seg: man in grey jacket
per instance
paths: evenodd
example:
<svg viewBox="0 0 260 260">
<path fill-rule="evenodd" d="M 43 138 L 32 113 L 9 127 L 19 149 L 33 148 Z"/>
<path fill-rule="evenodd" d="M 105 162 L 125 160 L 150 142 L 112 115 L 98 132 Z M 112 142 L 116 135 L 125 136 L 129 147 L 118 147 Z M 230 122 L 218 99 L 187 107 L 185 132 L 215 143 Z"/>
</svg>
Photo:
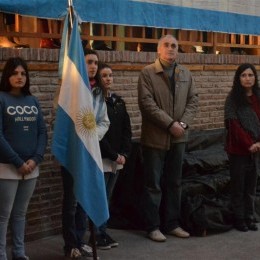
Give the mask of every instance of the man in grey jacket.
<svg viewBox="0 0 260 260">
<path fill-rule="evenodd" d="M 141 140 L 144 162 L 144 172 L 145 176 L 144 191 L 142 202 L 148 238 L 154 241 L 163 242 L 166 238 L 163 233 L 185 238 L 189 237 L 189 233 L 183 230 L 180 226 L 181 186 L 182 170 L 182 166 L 186 143 L 188 138 L 188 129 L 196 113 L 198 102 L 198 96 L 189 70 L 175 62 L 178 52 L 178 41 L 171 35 L 165 35 L 159 40 L 157 49 L 158 57 L 154 63 L 145 67 L 141 72 L 138 83 L 138 101 L 142 116 L 142 125 Z"/>
</svg>

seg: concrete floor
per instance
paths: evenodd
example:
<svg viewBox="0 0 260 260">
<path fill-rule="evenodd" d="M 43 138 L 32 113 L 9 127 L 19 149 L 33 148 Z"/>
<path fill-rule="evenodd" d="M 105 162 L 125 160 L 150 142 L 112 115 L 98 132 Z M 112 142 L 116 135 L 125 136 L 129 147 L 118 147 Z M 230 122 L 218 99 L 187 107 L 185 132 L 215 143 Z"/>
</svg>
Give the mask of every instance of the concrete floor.
<svg viewBox="0 0 260 260">
<path fill-rule="evenodd" d="M 188 260 L 260 260 L 260 231 L 256 231 L 241 232 L 233 230 L 204 237 L 191 237 L 187 239 L 182 239 L 170 236 L 167 236 L 167 241 L 162 243 L 157 243 L 145 238 L 145 233 L 141 231 L 121 230 L 109 229 L 108 232 L 112 237 L 120 243 L 119 247 L 108 250 L 98 250 L 97 253 L 101 260 L 110 260 L 114 259 L 129 260 L 142 260 L 142 259 L 157 260 L 161 259 Z M 63 241 L 61 235 L 56 235 L 32 242 L 26 243 L 26 251 L 31 260 L 59 260 L 66 259 L 63 255 L 62 246 L 63 248 Z"/>
</svg>

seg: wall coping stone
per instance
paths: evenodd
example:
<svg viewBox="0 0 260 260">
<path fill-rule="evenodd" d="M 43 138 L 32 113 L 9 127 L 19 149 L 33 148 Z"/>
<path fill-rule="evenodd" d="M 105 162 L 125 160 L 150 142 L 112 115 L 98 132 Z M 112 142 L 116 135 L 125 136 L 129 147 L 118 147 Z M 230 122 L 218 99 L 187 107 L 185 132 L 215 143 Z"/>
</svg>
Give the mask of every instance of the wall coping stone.
<svg viewBox="0 0 260 260">
<path fill-rule="evenodd" d="M 251 63 L 256 65 L 260 64 L 260 56 L 252 55 L 245 55 L 223 54 L 216 55 L 214 54 L 185 53 L 184 53 L 179 53 L 177 60 L 177 62 L 184 64 L 232 64 Z M 58 62 L 59 58 L 59 49 L 27 48 L 22 49 L 8 48 L 0 48 L 0 61 L 6 61 L 10 57 L 20 56 L 24 58 L 27 62 Z M 130 63 L 138 63 L 147 64 L 151 63 L 156 59 L 157 55 L 155 52 L 147 52 L 125 51 L 97 51 L 101 60 L 104 62 L 111 63 L 123 62 Z"/>
</svg>

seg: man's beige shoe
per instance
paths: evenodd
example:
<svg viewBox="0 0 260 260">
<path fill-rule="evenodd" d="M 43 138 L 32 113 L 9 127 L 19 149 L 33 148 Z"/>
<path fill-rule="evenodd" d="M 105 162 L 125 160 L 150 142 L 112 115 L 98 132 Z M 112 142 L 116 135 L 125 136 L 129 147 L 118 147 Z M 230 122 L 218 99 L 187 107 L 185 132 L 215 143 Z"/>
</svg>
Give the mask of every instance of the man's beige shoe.
<svg viewBox="0 0 260 260">
<path fill-rule="evenodd" d="M 157 229 L 157 230 L 152 231 L 148 233 L 147 237 L 154 241 L 158 242 L 162 242 L 166 241 L 166 237 L 160 232 L 161 231 Z"/>
<path fill-rule="evenodd" d="M 190 234 L 184 230 L 180 227 L 178 227 L 167 233 L 169 235 L 173 235 L 180 238 L 186 238 L 190 237 Z"/>
</svg>

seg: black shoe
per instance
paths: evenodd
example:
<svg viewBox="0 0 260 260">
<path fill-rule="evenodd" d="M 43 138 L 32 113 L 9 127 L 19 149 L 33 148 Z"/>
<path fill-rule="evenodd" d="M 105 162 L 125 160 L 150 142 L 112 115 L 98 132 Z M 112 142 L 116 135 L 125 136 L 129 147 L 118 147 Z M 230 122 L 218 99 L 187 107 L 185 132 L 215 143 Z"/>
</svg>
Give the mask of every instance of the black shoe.
<svg viewBox="0 0 260 260">
<path fill-rule="evenodd" d="M 236 229 L 243 232 L 247 232 L 248 230 L 248 228 L 244 221 L 240 221 L 234 224 L 235 229 Z"/>
<path fill-rule="evenodd" d="M 120 244 L 118 242 L 113 239 L 106 233 L 105 236 L 106 239 L 108 244 L 112 247 L 116 247 Z"/>
<path fill-rule="evenodd" d="M 96 235 L 96 247 L 99 249 L 106 250 L 111 249 L 111 247 L 108 242 L 105 236 L 106 235 L 101 234 L 103 235 L 99 234 L 101 235 Z M 90 237 L 89 240 L 88 245 L 92 247 L 93 249 L 92 241 L 92 237 Z"/>
<path fill-rule="evenodd" d="M 23 256 L 25 257 L 12 257 L 12 260 L 29 260 L 29 257 L 27 256 Z"/>
<path fill-rule="evenodd" d="M 246 224 L 249 230 L 253 231 L 257 231 L 258 229 L 257 225 L 251 220 L 250 221 L 246 221 Z"/>
</svg>

